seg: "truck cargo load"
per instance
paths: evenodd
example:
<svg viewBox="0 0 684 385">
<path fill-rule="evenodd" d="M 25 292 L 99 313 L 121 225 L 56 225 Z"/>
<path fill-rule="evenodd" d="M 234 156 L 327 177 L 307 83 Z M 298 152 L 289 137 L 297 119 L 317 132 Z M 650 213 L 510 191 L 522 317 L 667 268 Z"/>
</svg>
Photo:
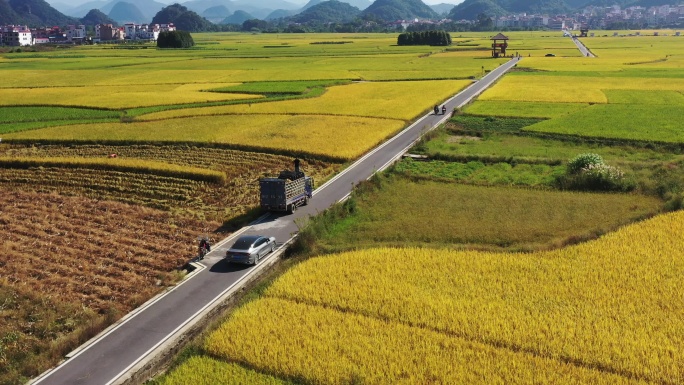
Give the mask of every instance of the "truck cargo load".
<svg viewBox="0 0 684 385">
<path fill-rule="evenodd" d="M 297 207 L 308 204 L 309 199 L 312 198 L 312 194 L 314 186 L 314 179 L 306 175 L 300 170 L 298 158 L 294 161 L 295 167 L 295 171 L 286 170 L 281 172 L 278 177 L 262 178 L 259 180 L 260 186 L 260 204 L 263 209 L 270 211 L 285 211 L 291 213 L 295 211 Z"/>
</svg>

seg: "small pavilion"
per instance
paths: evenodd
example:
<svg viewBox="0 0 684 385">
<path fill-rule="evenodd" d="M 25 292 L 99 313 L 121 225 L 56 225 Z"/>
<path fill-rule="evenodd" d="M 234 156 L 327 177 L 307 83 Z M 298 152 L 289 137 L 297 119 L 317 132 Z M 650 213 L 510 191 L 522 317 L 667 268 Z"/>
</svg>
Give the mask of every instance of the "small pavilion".
<svg viewBox="0 0 684 385">
<path fill-rule="evenodd" d="M 506 57 L 506 50 L 508 46 L 508 42 L 509 38 L 501 33 L 499 33 L 490 39 L 493 41 L 492 46 L 492 57 L 496 58 L 501 57 Z"/>
</svg>

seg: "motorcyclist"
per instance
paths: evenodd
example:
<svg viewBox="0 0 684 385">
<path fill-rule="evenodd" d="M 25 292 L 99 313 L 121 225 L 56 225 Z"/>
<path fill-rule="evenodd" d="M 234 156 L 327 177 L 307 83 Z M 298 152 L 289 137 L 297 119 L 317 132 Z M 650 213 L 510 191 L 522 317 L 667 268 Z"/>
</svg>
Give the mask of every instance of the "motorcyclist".
<svg viewBox="0 0 684 385">
<path fill-rule="evenodd" d="M 442 113 L 443 116 L 446 112 L 446 110 L 447 110 L 445 105 L 443 105 L 441 109 Z"/>
<path fill-rule="evenodd" d="M 210 251 L 211 247 L 211 245 L 208 238 L 204 237 L 200 238 L 199 245 L 199 260 L 203 259 L 206 254 Z"/>
<path fill-rule="evenodd" d="M 434 113 L 435 115 L 439 114 L 439 108 L 436 104 L 434 107 Z"/>
</svg>

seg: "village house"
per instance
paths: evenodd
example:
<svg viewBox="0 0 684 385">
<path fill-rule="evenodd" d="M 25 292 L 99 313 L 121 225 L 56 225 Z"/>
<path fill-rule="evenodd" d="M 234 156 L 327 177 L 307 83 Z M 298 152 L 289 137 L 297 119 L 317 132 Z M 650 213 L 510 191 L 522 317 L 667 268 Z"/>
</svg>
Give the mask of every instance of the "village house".
<svg viewBox="0 0 684 385">
<path fill-rule="evenodd" d="M 30 29 L 26 26 L 20 26 L 11 25 L 0 27 L 0 41 L 2 45 L 11 46 L 29 46 L 34 44 L 32 33 Z"/>
</svg>

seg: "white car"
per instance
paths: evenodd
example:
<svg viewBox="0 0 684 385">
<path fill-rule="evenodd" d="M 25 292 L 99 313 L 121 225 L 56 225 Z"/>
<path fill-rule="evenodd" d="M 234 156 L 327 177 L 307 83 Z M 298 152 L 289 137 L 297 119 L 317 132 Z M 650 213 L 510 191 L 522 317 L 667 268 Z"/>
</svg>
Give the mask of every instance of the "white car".
<svg viewBox="0 0 684 385">
<path fill-rule="evenodd" d="M 276 241 L 274 237 L 269 237 L 257 235 L 247 235 L 239 238 L 226 253 L 226 259 L 230 262 L 255 265 L 262 257 L 272 252 L 276 249 Z"/>
</svg>

